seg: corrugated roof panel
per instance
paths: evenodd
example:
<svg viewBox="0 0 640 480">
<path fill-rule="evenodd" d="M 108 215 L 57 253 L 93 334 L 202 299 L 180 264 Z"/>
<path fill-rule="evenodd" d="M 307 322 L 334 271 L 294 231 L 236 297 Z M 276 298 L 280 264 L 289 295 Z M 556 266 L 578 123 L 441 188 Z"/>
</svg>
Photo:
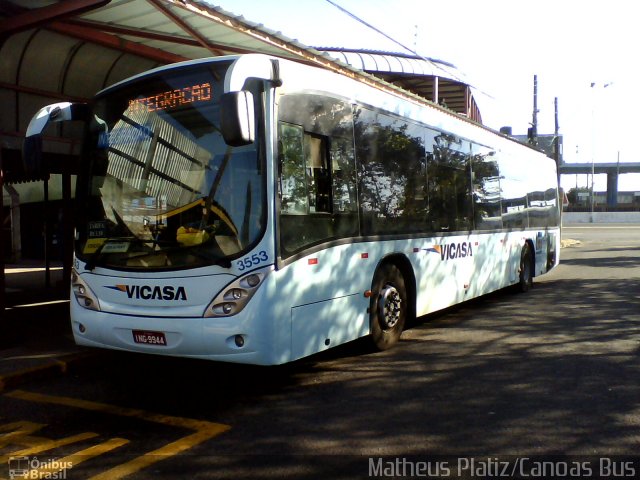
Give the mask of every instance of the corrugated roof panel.
<svg viewBox="0 0 640 480">
<path fill-rule="evenodd" d="M 454 67 L 440 61 L 412 58 L 398 54 L 369 51 L 334 52 L 330 55 L 302 44 L 262 25 L 248 21 L 242 17 L 200 0 L 112 0 L 109 4 L 69 19 L 57 20 L 51 27 L 63 32 L 67 21 L 71 34 L 83 40 L 68 39 L 69 45 L 77 45 L 81 42 L 103 45 L 102 47 L 81 48 L 71 64 L 80 67 L 80 72 L 67 75 L 72 82 L 80 82 L 83 76 L 82 71 L 93 68 L 89 82 L 84 81 L 79 89 L 83 94 L 94 88 L 98 90 L 123 78 L 156 66 L 160 62 L 173 61 L 176 56 L 184 58 L 199 58 L 220 54 L 247 52 L 257 52 L 299 60 L 351 75 L 357 75 L 357 71 L 409 73 L 415 75 L 439 75 L 459 80 L 460 76 Z M 30 73 L 38 70 L 38 65 L 47 65 L 53 56 L 60 57 L 64 63 L 70 54 L 63 49 L 58 53 L 51 54 L 52 41 L 47 47 L 49 58 L 37 56 L 25 59 L 25 67 Z M 11 78 L 23 48 L 13 48 L 14 56 L 0 58 L 0 65 L 5 66 L 0 74 L 8 76 L 7 83 L 15 83 L 15 76 Z M 26 82 L 52 92 L 54 98 L 60 87 L 50 78 L 37 78 L 34 73 Z M 29 31 L 12 36 L 4 45 L 12 43 L 29 38 Z M 90 62 L 81 55 L 93 49 L 96 61 Z M 410 86 L 409 79 L 394 80 L 399 85 Z M 131 60 L 139 51 L 140 56 L 151 60 Z M 59 71 L 52 75 L 58 80 L 66 74 Z M 34 3 L 24 1 L 24 7 L 34 9 Z M 362 77 L 368 82 L 374 81 L 366 75 Z M 68 84 L 65 93 L 74 89 Z M 208 43 L 208 48 L 197 43 Z M 103 74 L 101 82 L 96 78 Z M 42 87 L 42 81 L 50 83 Z M 107 47 L 111 53 L 104 54 Z"/>
<path fill-rule="evenodd" d="M 131 40 L 146 46 L 164 51 L 190 59 L 198 58 L 211 55 L 211 53 L 206 47 L 184 45 L 177 43 L 170 43 L 158 40 L 147 40 L 149 39 L 141 40 L 138 38 Z"/>
<path fill-rule="evenodd" d="M 129 20 L 139 18 L 145 14 L 156 11 L 155 7 L 145 1 L 133 0 L 113 0 L 108 4 L 98 9 L 84 13 L 78 17 L 83 19 L 105 23 L 121 24 L 125 23 Z"/>
<path fill-rule="evenodd" d="M 85 13 L 79 16 L 82 20 L 90 21 L 103 24 L 121 26 L 136 29 L 174 34 L 181 36 L 188 36 L 174 22 L 161 12 L 157 8 L 146 1 L 142 2 L 139 0 L 113 0 L 110 4 L 99 9 Z"/>
<path fill-rule="evenodd" d="M 356 69 L 361 69 L 397 86 L 429 100 L 434 100 L 434 77 L 440 78 L 437 102 L 444 101 L 449 109 L 481 122 L 481 118 L 473 97 L 467 97 L 468 82 L 465 81 L 464 77 L 453 65 L 437 60 L 408 55 L 366 50 L 319 48 L 337 60 L 344 61 Z"/>
<path fill-rule="evenodd" d="M 116 83 L 139 73 L 159 66 L 160 65 L 156 62 L 129 54 L 124 54 L 116 62 L 106 78 L 104 80 L 100 90 Z"/>
<path fill-rule="evenodd" d="M 377 71 L 378 69 L 378 62 L 376 61 L 376 57 L 368 53 L 363 53 L 361 56 L 363 64 L 363 69 L 366 70 L 370 70 Z"/>
<path fill-rule="evenodd" d="M 402 66 L 405 73 L 417 74 L 420 75 L 427 75 L 434 76 L 434 69 L 432 65 L 428 62 L 416 59 L 406 58 L 397 59 Z"/>
<path fill-rule="evenodd" d="M 102 47 L 94 44 L 85 43 L 78 50 L 71 60 L 69 64 L 63 91 L 62 93 L 90 98 L 101 89 L 105 78 L 108 73 L 121 54 L 120 52 Z"/>
<path fill-rule="evenodd" d="M 236 46 L 241 46 L 241 42 L 246 40 L 247 36 L 239 33 L 228 26 L 214 22 L 208 17 L 201 14 L 206 12 L 198 13 L 175 4 L 167 3 L 162 6 L 167 9 L 168 14 L 178 19 L 186 28 L 176 23 L 163 13 L 157 12 L 166 19 L 172 21 L 172 27 L 165 27 L 155 28 L 155 30 L 180 36 L 184 35 L 190 29 L 193 34 L 193 38 L 199 41 L 203 41 L 211 46 L 211 48 L 204 47 L 201 51 L 196 47 L 188 48 L 184 45 L 181 46 L 175 45 L 170 46 L 170 52 L 189 56 L 191 58 L 197 58 L 214 54 L 226 53 L 215 47 L 218 44 L 225 43 Z M 227 42 L 225 37 L 230 38 Z"/>
<path fill-rule="evenodd" d="M 184 32 L 179 27 L 160 11 L 153 9 L 140 9 L 140 13 L 134 16 L 127 16 L 116 21 L 115 24 L 137 28 L 142 26 L 148 30 L 165 32 L 179 35 Z"/>
<path fill-rule="evenodd" d="M 402 61 L 398 57 L 389 55 L 380 55 L 386 62 L 386 71 L 406 71 Z"/>
<path fill-rule="evenodd" d="M 17 79 L 17 72 L 19 63 L 25 47 L 27 43 L 34 33 L 33 31 L 25 31 L 10 37 L 0 46 L 0 81 L 10 83 L 15 83 Z"/>
<path fill-rule="evenodd" d="M 174 54 L 182 56 L 190 59 L 194 59 L 206 57 L 213 55 L 211 51 L 206 48 L 202 47 L 193 47 L 185 45 L 180 45 L 174 44 L 169 48 L 163 48 L 164 50 L 169 51 Z"/>
<path fill-rule="evenodd" d="M 357 69 L 364 70 L 364 61 L 361 54 L 354 52 L 341 52 L 345 59 L 347 64 L 352 66 Z"/>
<path fill-rule="evenodd" d="M 25 87 L 48 91 L 58 91 L 65 77 L 68 58 L 72 55 L 79 42 L 75 39 L 47 31 L 40 30 L 26 46 L 19 74 L 18 85 Z"/>
</svg>

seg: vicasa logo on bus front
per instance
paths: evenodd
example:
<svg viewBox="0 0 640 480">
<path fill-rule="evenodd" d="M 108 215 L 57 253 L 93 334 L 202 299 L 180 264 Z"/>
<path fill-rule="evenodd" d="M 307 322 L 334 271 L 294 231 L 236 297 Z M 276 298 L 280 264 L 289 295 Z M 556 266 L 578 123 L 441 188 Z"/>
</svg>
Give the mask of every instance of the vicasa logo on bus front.
<svg viewBox="0 0 640 480">
<path fill-rule="evenodd" d="M 185 289 L 183 286 L 175 287 L 170 285 L 162 286 L 134 285 L 119 284 L 114 286 L 109 286 L 105 287 L 108 288 L 125 293 L 130 299 L 157 300 L 171 300 L 175 301 L 182 300 L 186 301 L 187 297 Z"/>
<path fill-rule="evenodd" d="M 464 242 L 459 242 L 447 244 L 436 245 L 423 249 L 427 252 L 440 254 L 442 261 L 452 259 L 463 258 L 473 256 L 472 242 Z"/>
</svg>

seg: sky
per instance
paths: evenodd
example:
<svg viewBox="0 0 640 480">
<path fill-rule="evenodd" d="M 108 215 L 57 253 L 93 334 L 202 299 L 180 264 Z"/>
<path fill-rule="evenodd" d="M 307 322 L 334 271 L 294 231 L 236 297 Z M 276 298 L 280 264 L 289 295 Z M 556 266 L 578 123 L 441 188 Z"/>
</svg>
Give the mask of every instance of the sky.
<svg viewBox="0 0 640 480">
<path fill-rule="evenodd" d="M 635 50 L 640 44 L 640 29 L 637 24 L 637 7 L 629 0 L 595 1 L 591 0 L 458 0 L 208 0 L 212 4 L 311 46 L 353 48 L 408 53 L 399 43 L 423 56 L 440 59 L 454 64 L 477 90 L 477 97 L 484 123 L 494 129 L 511 125 L 514 134 L 525 134 L 532 121 L 534 74 L 538 83 L 538 133 L 551 135 L 554 131 L 554 99 L 558 98 L 559 126 L 564 142 L 564 161 L 569 162 L 640 162 L 635 145 L 635 121 L 640 111 L 640 98 L 634 86 L 635 75 L 640 69 L 635 66 Z M 640 174 L 620 176 L 619 190 L 640 190 Z M 590 177 L 563 176 L 562 184 L 566 188 L 590 185 Z M 339 9 L 335 3 L 383 32 L 395 42 L 363 25 Z M 596 175 L 594 189 L 606 190 L 606 176 Z"/>
</svg>

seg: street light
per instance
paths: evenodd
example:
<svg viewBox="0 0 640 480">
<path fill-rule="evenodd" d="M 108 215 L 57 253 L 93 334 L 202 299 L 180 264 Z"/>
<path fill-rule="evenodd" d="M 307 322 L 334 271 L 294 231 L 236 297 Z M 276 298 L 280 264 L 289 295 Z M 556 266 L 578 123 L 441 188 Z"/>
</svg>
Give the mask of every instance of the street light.
<svg viewBox="0 0 640 480">
<path fill-rule="evenodd" d="M 595 90 L 592 91 L 592 139 L 591 154 L 592 158 L 591 179 L 591 224 L 594 220 L 594 206 L 595 202 L 594 195 L 594 186 L 595 164 L 595 136 L 596 132 L 595 119 Z M 603 89 L 608 87 L 614 83 L 612 82 L 608 82 L 601 85 Z M 599 84 L 596 82 L 591 82 L 590 87 L 593 89 Z"/>
</svg>

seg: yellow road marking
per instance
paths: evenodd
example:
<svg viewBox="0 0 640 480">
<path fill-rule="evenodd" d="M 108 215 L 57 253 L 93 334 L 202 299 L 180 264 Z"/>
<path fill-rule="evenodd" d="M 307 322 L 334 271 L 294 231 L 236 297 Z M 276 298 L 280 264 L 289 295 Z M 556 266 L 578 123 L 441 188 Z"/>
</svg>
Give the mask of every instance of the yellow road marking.
<svg viewBox="0 0 640 480">
<path fill-rule="evenodd" d="M 195 430 L 195 432 L 102 473 L 91 478 L 91 480 L 116 480 L 132 474 L 161 460 L 178 454 L 223 433 L 231 428 L 230 426 L 206 421 L 153 413 L 138 409 L 120 407 L 103 403 L 77 399 L 69 397 L 48 395 L 19 390 L 15 390 L 4 395 L 28 401 L 66 406 L 113 415 L 134 418 L 173 427 Z M 61 463 L 65 461 L 73 461 L 73 455 L 59 461 Z M 83 451 L 74 455 L 88 455 Z"/>
<path fill-rule="evenodd" d="M 202 430 L 182 438 L 153 451 L 149 452 L 130 461 L 90 478 L 89 480 L 110 480 L 121 479 L 165 458 L 176 455 L 218 435 L 220 433 Z"/>
<path fill-rule="evenodd" d="M 5 375 L 0 375 L 0 392 L 12 385 L 12 384 L 28 375 L 42 373 L 51 370 L 58 370 L 64 374 L 67 370 L 68 364 L 64 356 L 60 358 L 54 358 L 52 363 L 28 368 Z M 66 356 L 75 356 L 73 353 Z"/>
<path fill-rule="evenodd" d="M 10 444 L 17 443 L 21 445 L 25 443 L 18 443 L 18 439 L 24 438 L 44 427 L 47 424 L 42 424 L 26 421 L 19 421 L 0 426 L 0 432 L 2 434 L 0 437 L 0 449 Z M 33 443 L 27 443 L 27 445 L 33 445 Z"/>
<path fill-rule="evenodd" d="M 29 437 L 29 440 L 38 438 L 39 442 L 37 445 L 21 450 L 12 452 L 11 455 L 6 455 L 0 456 L 0 464 L 6 463 L 9 460 L 10 456 L 28 456 L 38 454 L 56 448 L 85 440 L 99 436 L 97 433 L 88 432 L 67 437 L 57 440 L 53 440 L 41 437 Z M 19 438 L 21 446 L 24 438 Z"/>
<path fill-rule="evenodd" d="M 222 433 L 230 428 L 229 426 L 201 420 L 196 420 L 187 418 L 170 416 L 148 412 L 143 410 L 117 406 L 96 402 L 61 396 L 55 396 L 35 393 L 19 390 L 15 390 L 5 394 L 6 396 L 34 402 L 54 404 L 94 411 L 120 416 L 139 418 L 143 420 L 170 426 L 198 430 L 212 429 Z"/>
<path fill-rule="evenodd" d="M 90 447 L 68 456 L 48 462 L 44 462 L 40 467 L 29 471 L 25 477 L 30 479 L 35 478 L 51 478 L 56 473 L 73 468 L 75 466 L 85 461 L 108 452 L 129 443 L 129 440 L 118 438 L 114 438 L 100 444 Z"/>
</svg>

